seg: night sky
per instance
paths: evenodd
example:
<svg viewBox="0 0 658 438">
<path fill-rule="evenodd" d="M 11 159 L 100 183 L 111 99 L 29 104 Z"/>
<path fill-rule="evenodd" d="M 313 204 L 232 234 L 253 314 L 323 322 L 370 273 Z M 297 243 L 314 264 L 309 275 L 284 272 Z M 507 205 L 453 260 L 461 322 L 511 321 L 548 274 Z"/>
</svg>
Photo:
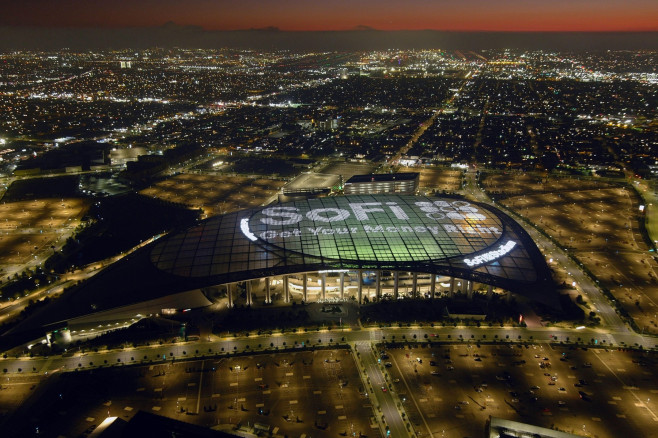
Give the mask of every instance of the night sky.
<svg viewBox="0 0 658 438">
<path fill-rule="evenodd" d="M 196 25 L 208 30 L 235 30 L 274 27 L 285 31 L 347 30 L 372 28 L 382 30 L 415 30 L 496 31 L 658 31 L 658 0 L 652 0 L 110 0 L 16 0 L 4 2 L 0 16 L 0 26 L 17 26 L 71 28 L 99 28 L 154 27 L 172 21 L 180 25 Z"/>
</svg>

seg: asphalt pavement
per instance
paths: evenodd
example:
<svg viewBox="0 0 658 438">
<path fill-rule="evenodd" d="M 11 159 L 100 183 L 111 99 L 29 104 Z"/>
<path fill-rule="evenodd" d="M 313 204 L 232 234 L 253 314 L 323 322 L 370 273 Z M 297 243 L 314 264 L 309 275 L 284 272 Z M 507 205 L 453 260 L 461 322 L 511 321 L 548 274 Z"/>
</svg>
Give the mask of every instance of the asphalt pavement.
<svg viewBox="0 0 658 438">
<path fill-rule="evenodd" d="M 406 429 L 400 412 L 397 407 L 388 383 L 385 378 L 380 368 L 379 357 L 377 352 L 373 351 L 370 341 L 361 341 L 356 343 L 356 347 L 360 354 L 367 375 L 374 390 L 374 395 L 381 409 L 380 414 L 385 419 L 385 423 L 389 428 L 391 437 L 407 437 L 409 434 Z"/>
</svg>

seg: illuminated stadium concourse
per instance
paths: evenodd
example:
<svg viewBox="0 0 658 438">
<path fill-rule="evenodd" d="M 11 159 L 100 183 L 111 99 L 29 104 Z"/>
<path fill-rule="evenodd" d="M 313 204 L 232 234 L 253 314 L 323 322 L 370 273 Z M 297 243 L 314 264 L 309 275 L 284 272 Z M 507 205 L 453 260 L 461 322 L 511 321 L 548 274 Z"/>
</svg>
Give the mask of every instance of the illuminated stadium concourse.
<svg viewBox="0 0 658 438">
<path fill-rule="evenodd" d="M 274 302 L 301 302 L 353 300 L 363 304 L 381 299 L 430 298 L 461 293 L 471 298 L 476 290 L 491 296 L 497 292 L 514 292 L 548 304 L 555 304 L 555 294 L 550 288 L 550 275 L 544 259 L 532 240 L 516 222 L 495 208 L 459 199 L 392 195 L 355 195 L 321 198 L 273 205 L 214 217 L 191 229 L 158 242 L 151 251 L 150 258 L 154 266 L 168 275 L 210 285 L 226 285 L 229 307 L 235 304 L 239 289 L 246 305 Z"/>
</svg>

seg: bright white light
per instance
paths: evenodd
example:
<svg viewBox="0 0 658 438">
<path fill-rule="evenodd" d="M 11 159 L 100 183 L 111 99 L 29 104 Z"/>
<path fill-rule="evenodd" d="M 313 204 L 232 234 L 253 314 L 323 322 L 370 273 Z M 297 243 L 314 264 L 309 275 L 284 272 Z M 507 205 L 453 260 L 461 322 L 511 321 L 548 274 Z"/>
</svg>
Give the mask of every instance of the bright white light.
<svg viewBox="0 0 658 438">
<path fill-rule="evenodd" d="M 585 328 L 585 326 L 580 326 L 576 327 L 577 330 L 581 330 Z"/>
<path fill-rule="evenodd" d="M 257 237 L 250 231 L 249 226 L 249 219 L 247 218 L 242 218 L 240 222 L 240 228 L 242 232 L 246 237 L 252 241 L 256 241 Z"/>
<path fill-rule="evenodd" d="M 463 259 L 464 263 L 471 267 L 485 263 L 499 258 L 508 253 L 513 249 L 517 242 L 512 241 L 508 241 L 497 249 L 479 255 L 471 259 Z"/>
</svg>

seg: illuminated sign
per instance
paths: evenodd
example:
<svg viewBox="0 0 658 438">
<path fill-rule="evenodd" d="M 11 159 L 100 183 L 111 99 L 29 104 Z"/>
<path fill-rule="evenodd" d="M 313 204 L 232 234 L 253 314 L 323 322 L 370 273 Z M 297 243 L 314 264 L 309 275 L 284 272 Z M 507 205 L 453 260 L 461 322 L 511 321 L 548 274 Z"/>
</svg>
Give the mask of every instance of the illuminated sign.
<svg viewBox="0 0 658 438">
<path fill-rule="evenodd" d="M 273 205 L 253 212 L 251 216 L 242 218 L 239 222 L 241 233 L 251 241 L 288 252 L 329 259 L 372 261 L 436 261 L 457 256 L 464 256 L 487 249 L 497 244 L 504 231 L 502 221 L 489 211 L 463 200 L 433 198 L 417 196 L 383 195 L 362 195 L 358 196 L 330 197 Z"/>
<path fill-rule="evenodd" d="M 497 249 L 476 256 L 471 259 L 467 258 L 463 260 L 467 265 L 471 267 L 479 265 L 499 258 L 508 253 L 513 249 L 517 242 L 512 241 L 508 241 Z"/>
<path fill-rule="evenodd" d="M 257 241 L 257 237 L 249 230 L 249 219 L 247 218 L 243 218 L 240 222 L 240 228 L 243 234 L 249 239 L 253 241 Z"/>
<path fill-rule="evenodd" d="M 349 234 L 381 234 L 430 233 L 436 236 L 448 234 L 487 235 L 501 235 L 499 226 L 486 226 L 475 223 L 487 219 L 479 210 L 466 201 L 455 201 L 451 202 L 441 200 L 437 201 L 419 201 L 403 206 L 395 202 L 353 202 L 341 203 L 341 207 L 329 207 L 315 208 L 305 212 L 296 206 L 279 206 L 265 208 L 252 218 L 257 223 L 267 226 L 265 230 L 255 233 L 249 226 L 249 219 L 241 219 L 240 228 L 247 238 L 254 241 L 258 238 L 265 241 L 301 236 L 307 234 L 318 236 Z M 418 218 L 418 212 L 430 220 L 422 224 L 410 224 L 411 209 L 417 210 L 412 214 Z M 362 224 L 362 222 L 378 222 L 381 218 L 382 214 L 386 215 L 388 224 Z M 304 222 L 312 226 L 289 227 Z M 354 219 L 348 226 L 347 219 Z M 391 220 L 398 222 L 394 225 Z"/>
<path fill-rule="evenodd" d="M 353 215 L 359 221 L 366 221 L 371 220 L 371 215 L 375 213 L 385 213 L 385 209 L 389 209 L 396 219 L 405 221 L 410 219 L 404 208 L 395 202 L 369 202 L 351 203 L 346 203 L 350 210 L 333 207 L 312 209 L 305 214 L 306 218 L 315 222 L 322 222 L 326 223 L 343 221 Z M 426 217 L 437 221 L 445 218 L 459 220 L 485 220 L 485 216 L 479 213 L 477 208 L 473 207 L 470 203 L 463 201 L 455 201 L 451 203 L 440 200 L 435 202 L 421 201 L 415 202 L 414 206 L 420 211 L 424 213 Z M 271 225 L 292 225 L 302 221 L 304 216 L 298 207 L 290 206 L 277 206 L 263 209 L 260 213 L 267 217 L 259 218 L 261 223 Z"/>
<path fill-rule="evenodd" d="M 488 219 L 467 201 L 457 201 L 449 202 L 440 200 L 431 202 L 427 201 L 418 201 L 403 207 L 396 202 L 353 202 L 345 203 L 344 208 L 334 207 L 315 208 L 305 212 L 295 206 L 278 206 L 265 208 L 251 219 L 269 227 L 255 235 L 249 225 L 249 219 L 242 219 L 240 225 L 243 234 L 254 242 L 257 237 L 263 240 L 284 239 L 305 234 L 317 235 L 333 235 L 365 233 L 372 234 L 428 233 L 439 236 L 445 233 L 477 235 L 501 235 L 500 226 L 486 226 L 474 223 Z M 430 220 L 428 224 L 410 224 L 410 206 Z M 377 222 L 383 212 L 390 219 L 394 219 L 398 224 L 377 224 L 362 224 L 362 222 Z M 313 225 L 304 227 L 287 227 L 304 222 Z M 356 219 L 349 226 L 342 226 L 350 218 Z M 437 224 L 445 219 L 450 221 Z"/>
</svg>

